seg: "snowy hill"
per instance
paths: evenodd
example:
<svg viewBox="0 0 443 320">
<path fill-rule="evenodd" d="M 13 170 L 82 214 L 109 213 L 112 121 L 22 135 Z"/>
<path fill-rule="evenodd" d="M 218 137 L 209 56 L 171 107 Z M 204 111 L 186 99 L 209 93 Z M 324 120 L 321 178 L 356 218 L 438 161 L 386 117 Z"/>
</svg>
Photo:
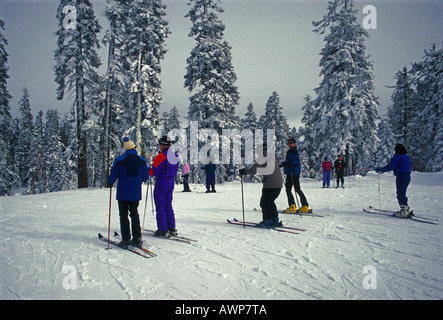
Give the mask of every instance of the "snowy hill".
<svg viewBox="0 0 443 320">
<path fill-rule="evenodd" d="M 285 225 L 307 229 L 297 235 L 231 225 L 225 219 L 242 218 L 240 181 L 217 185 L 217 194 L 205 194 L 203 185 L 191 186 L 193 193 L 181 193 L 182 186 L 175 187 L 174 203 L 179 233 L 199 240 L 192 245 L 145 236 L 145 246 L 157 254 L 155 258 L 145 259 L 130 252 L 115 247 L 106 251 L 107 244 L 97 238 L 98 231 L 107 235 L 109 189 L 85 189 L 39 195 L 0 197 L 0 241 L 1 259 L 0 299 L 258 299 L 443 299 L 443 250 L 442 246 L 443 222 L 442 216 L 443 173 L 414 173 L 408 193 L 411 206 L 417 215 L 440 222 L 435 225 L 363 213 L 362 208 L 368 205 L 379 206 L 378 182 L 382 208 L 396 209 L 394 178 L 391 174 L 378 175 L 371 173 L 364 177 L 347 177 L 345 189 L 321 189 L 321 182 L 302 178 L 302 187 L 312 208 L 326 217 L 304 217 L 280 214 Z M 248 183 L 244 185 L 246 221 L 260 221 L 262 214 L 253 210 L 259 203 L 261 185 Z M 113 191 L 111 230 L 119 230 L 118 209 Z M 156 228 L 149 198 L 145 221 L 145 228 Z M 283 189 L 277 201 L 279 209 L 287 208 L 286 196 Z M 145 202 L 143 198 L 138 209 L 143 220 Z"/>
</svg>

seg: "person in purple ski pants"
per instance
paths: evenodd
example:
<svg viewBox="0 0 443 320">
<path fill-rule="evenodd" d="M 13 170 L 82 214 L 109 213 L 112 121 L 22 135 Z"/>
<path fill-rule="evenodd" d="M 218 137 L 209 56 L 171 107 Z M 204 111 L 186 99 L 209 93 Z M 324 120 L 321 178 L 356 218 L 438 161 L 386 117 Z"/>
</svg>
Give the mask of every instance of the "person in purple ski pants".
<svg viewBox="0 0 443 320">
<path fill-rule="evenodd" d="M 159 140 L 160 152 L 154 159 L 152 166 L 149 172 L 150 176 L 156 176 L 156 182 L 154 190 L 154 200 L 156 208 L 157 229 L 154 235 L 158 237 L 167 237 L 177 234 L 174 211 L 172 205 L 174 185 L 179 163 L 178 156 L 171 148 L 170 150 L 171 143 L 165 135 Z"/>
</svg>

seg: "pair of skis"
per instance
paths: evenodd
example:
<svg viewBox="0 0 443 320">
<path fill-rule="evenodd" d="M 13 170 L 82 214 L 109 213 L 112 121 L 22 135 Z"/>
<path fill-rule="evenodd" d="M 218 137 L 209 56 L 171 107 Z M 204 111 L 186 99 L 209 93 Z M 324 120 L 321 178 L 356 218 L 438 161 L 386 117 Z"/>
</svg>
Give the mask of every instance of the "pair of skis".
<svg viewBox="0 0 443 320">
<path fill-rule="evenodd" d="M 312 209 L 309 210 L 309 212 L 300 212 L 300 209 L 298 209 L 295 213 L 293 212 L 278 211 L 279 214 L 287 214 L 301 216 L 321 217 L 324 217 L 324 215 L 319 215 L 321 214 L 314 213 Z M 258 209 L 254 208 L 254 211 L 259 211 Z"/>
<path fill-rule="evenodd" d="M 373 214 L 377 214 L 391 217 L 405 219 L 412 220 L 418 222 L 430 224 L 437 225 L 438 223 L 427 219 L 422 217 L 417 217 L 413 214 L 409 217 L 403 217 L 396 215 L 396 212 L 391 210 L 387 210 L 376 208 L 372 206 L 367 207 L 369 208 L 362 208 L 365 213 Z"/>
<path fill-rule="evenodd" d="M 271 228 L 266 227 L 259 224 L 258 223 L 250 222 L 245 221 L 245 222 L 239 220 L 235 218 L 232 221 L 228 219 L 227 220 L 228 223 L 234 225 L 238 225 L 246 227 L 252 227 L 264 229 L 268 229 L 280 232 L 295 234 L 299 234 L 299 232 L 294 232 L 297 231 L 306 231 L 305 229 L 290 227 L 285 226 L 281 225 Z"/>
<path fill-rule="evenodd" d="M 98 234 L 99 239 L 113 245 L 117 246 L 121 248 L 132 252 L 136 254 L 145 258 L 149 258 L 157 256 L 155 253 L 143 247 L 139 247 L 131 245 L 126 246 L 126 245 L 120 245 L 121 237 L 115 230 L 114 235 L 117 241 L 105 238 L 102 234 Z M 198 240 L 191 239 L 186 237 L 178 236 L 170 236 L 168 237 L 159 237 L 157 238 L 187 243 L 190 244 Z M 155 231 L 146 229 L 142 229 L 143 233 L 154 236 Z"/>
<path fill-rule="evenodd" d="M 143 247 L 139 247 L 131 245 L 122 245 L 120 244 L 121 238 L 117 232 L 116 233 L 115 231 L 114 236 L 118 241 L 113 240 L 105 238 L 101 233 L 98 233 L 98 238 L 103 241 L 134 253 L 145 258 L 149 258 L 157 256 L 156 255 L 156 254 L 149 250 Z"/>
</svg>

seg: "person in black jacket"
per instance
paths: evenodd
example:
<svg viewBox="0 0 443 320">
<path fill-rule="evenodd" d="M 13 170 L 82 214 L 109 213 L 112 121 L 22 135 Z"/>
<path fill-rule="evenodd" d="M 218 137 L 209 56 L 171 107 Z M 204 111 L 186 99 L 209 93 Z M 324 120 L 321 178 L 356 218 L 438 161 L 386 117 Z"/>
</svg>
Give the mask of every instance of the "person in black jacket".
<svg viewBox="0 0 443 320">
<path fill-rule="evenodd" d="M 337 189 L 339 186 L 339 181 L 341 181 L 341 185 L 343 189 L 344 187 L 344 176 L 346 172 L 347 168 L 346 167 L 346 162 L 343 160 L 342 155 L 339 155 L 337 160 L 335 160 L 334 165 L 334 166 L 336 177 L 337 184 L 336 187 Z"/>
</svg>

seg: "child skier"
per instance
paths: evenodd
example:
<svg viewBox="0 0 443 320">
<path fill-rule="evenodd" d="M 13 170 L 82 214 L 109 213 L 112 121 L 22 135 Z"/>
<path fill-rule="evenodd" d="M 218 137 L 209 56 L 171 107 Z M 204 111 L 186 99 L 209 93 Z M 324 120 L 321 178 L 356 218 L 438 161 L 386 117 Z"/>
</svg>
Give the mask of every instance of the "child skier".
<svg viewBox="0 0 443 320">
<path fill-rule="evenodd" d="M 406 148 L 401 144 L 395 144 L 395 153 L 386 166 L 380 168 L 376 168 L 376 172 L 379 173 L 387 172 L 392 170 L 396 178 L 397 199 L 400 206 L 400 211 L 397 212 L 396 215 L 401 217 L 408 218 L 413 215 L 408 205 L 408 199 L 406 195 L 406 192 L 411 179 L 411 166 L 412 168 L 411 160 L 407 154 Z"/>
<path fill-rule="evenodd" d="M 339 155 L 337 160 L 335 160 L 334 165 L 335 172 L 336 176 L 337 183 L 336 188 L 340 187 L 339 186 L 339 183 L 341 180 L 342 188 L 344 188 L 344 177 L 346 169 L 346 162 L 343 160 L 342 155 Z"/>
</svg>

